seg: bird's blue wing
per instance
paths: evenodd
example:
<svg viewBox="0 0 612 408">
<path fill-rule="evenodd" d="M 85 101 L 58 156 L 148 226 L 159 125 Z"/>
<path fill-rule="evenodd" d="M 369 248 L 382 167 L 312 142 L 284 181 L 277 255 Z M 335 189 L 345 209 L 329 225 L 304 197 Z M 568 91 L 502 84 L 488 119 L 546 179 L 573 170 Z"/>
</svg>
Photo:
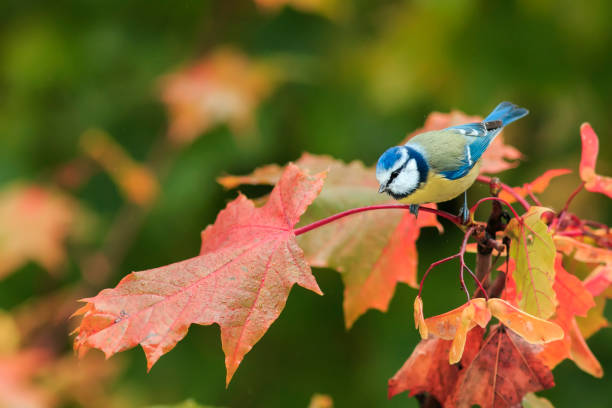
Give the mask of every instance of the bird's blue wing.
<svg viewBox="0 0 612 408">
<path fill-rule="evenodd" d="M 448 179 L 455 180 L 465 176 L 473 167 L 480 158 L 489 145 L 491 141 L 501 128 L 488 130 L 485 122 L 479 122 L 451 127 L 445 130 L 457 133 L 457 136 L 466 138 L 465 148 L 462 159 L 462 165 L 456 169 L 441 172 L 442 175 Z"/>
<path fill-rule="evenodd" d="M 449 130 L 454 131 L 465 136 L 482 137 L 487 135 L 487 130 L 483 122 L 477 122 L 475 123 L 471 123 L 450 127 L 446 129 Z"/>
</svg>

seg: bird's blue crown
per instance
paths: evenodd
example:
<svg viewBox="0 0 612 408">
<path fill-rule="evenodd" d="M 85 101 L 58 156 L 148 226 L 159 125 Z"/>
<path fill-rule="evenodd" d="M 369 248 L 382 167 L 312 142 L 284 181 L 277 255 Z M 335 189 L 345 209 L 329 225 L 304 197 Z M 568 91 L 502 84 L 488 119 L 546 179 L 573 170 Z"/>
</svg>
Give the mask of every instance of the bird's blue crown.
<svg viewBox="0 0 612 408">
<path fill-rule="evenodd" d="M 383 153 L 380 157 L 377 164 L 377 171 L 386 171 L 392 168 L 398 160 L 400 160 L 402 156 L 401 151 L 401 147 L 397 146 L 390 148 Z"/>
</svg>

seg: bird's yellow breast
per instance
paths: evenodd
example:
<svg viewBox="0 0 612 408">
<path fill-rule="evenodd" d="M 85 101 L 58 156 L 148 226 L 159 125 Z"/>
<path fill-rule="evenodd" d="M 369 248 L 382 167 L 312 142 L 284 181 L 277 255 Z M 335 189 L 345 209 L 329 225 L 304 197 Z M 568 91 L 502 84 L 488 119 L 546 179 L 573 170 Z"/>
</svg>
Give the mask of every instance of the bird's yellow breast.
<svg viewBox="0 0 612 408">
<path fill-rule="evenodd" d="M 427 181 L 421 184 L 414 193 L 398 201 L 406 204 L 413 204 L 436 203 L 450 200 L 456 197 L 468 189 L 474 182 L 478 176 L 481 163 L 479 161 L 474 166 L 464 177 L 454 180 L 450 180 L 437 173 L 430 171 Z"/>
</svg>

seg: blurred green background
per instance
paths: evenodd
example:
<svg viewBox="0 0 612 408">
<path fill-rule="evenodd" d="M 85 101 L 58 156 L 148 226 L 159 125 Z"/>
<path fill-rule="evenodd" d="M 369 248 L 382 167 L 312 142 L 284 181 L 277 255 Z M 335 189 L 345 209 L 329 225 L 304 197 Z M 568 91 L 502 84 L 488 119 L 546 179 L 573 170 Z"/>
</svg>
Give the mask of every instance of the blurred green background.
<svg viewBox="0 0 612 408">
<path fill-rule="evenodd" d="M 373 164 L 381 152 L 423 124 L 428 112 L 459 109 L 469 114 L 486 115 L 499 101 L 508 100 L 530 109 L 531 114 L 505 131 L 505 140 L 523 152 L 527 159 L 517 168 L 499 175 L 508 185 L 528 182 L 548 168 L 567 167 L 575 174 L 555 181 L 542 202 L 558 209 L 578 183 L 577 170 L 580 157 L 579 123 L 590 121 L 601 140 L 598 173 L 612 175 L 612 117 L 609 104 L 612 93 L 612 2 L 532 0 L 494 2 L 482 0 L 411 1 L 321 0 L 302 1 L 272 9 L 248 0 L 103 1 L 2 1 L 0 31 L 0 188 L 18 180 L 55 186 L 78 199 L 92 218 L 88 241 L 70 247 L 65 274 L 50 275 L 41 267 L 31 262 L 0 282 L 0 308 L 12 310 L 61 288 L 83 285 L 87 296 L 114 285 L 130 271 L 146 269 L 194 256 L 199 248 L 199 233 L 237 192 L 223 190 L 214 180 L 223 173 L 241 174 L 267 163 L 287 163 L 305 151 Z M 139 348 L 121 354 L 121 373 L 109 382 L 108 392 L 123 396 L 137 406 L 168 403 L 192 398 L 204 404 L 231 407 L 306 407 L 313 393 L 329 393 L 337 407 L 413 407 L 418 405 L 404 394 L 387 401 L 385 385 L 419 341 L 412 324 L 413 289 L 400 284 L 387 314 L 369 311 L 347 333 L 342 318 L 342 285 L 337 272 L 315 269 L 324 297 L 295 286 L 279 319 L 243 361 L 227 391 L 223 356 L 217 327 L 192 326 L 187 337 L 147 374 L 144 356 Z M 164 77 L 227 45 L 274 70 L 272 88 L 254 107 L 252 125 L 240 131 L 223 123 L 203 129 L 191 143 L 173 144 L 166 140 L 169 117 L 160 96 Z M 79 141 L 84 130 L 102 128 L 138 162 L 153 162 L 161 175 L 159 195 L 148 212 L 129 207 L 109 175 L 97 170 L 83 183 L 69 188 L 57 180 L 60 170 L 84 155 Z M 609 407 L 609 377 L 594 379 L 567 360 L 554 370 L 557 387 L 541 393 L 557 407 Z M 108 275 L 84 282 L 79 253 L 104 246 L 117 214 L 136 226 Z M 429 316 L 443 312 L 464 302 L 451 266 L 434 271 L 423 294 Z M 456 252 L 461 234 L 449 224 L 442 238 L 432 229 L 424 230 L 419 241 L 421 274 L 432 261 Z M 610 202 L 595 194 L 581 193 L 571 208 L 577 213 L 611 224 Z M 608 375 L 612 369 L 612 333 L 603 329 L 588 341 Z M 469 192 L 472 201 L 488 192 L 478 185 Z M 60 349 L 67 351 L 71 342 L 66 334 Z M 263 190 L 245 188 L 246 194 L 261 194 Z M 443 207 L 457 212 L 457 202 Z"/>
</svg>

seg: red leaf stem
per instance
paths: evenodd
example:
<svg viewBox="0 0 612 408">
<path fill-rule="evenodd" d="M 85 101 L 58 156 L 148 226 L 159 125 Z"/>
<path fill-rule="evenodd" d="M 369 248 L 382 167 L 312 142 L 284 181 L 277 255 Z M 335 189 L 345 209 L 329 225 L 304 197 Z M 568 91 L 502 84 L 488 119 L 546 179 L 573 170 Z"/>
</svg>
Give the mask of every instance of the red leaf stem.
<svg viewBox="0 0 612 408">
<path fill-rule="evenodd" d="M 367 211 L 386 209 L 401 209 L 406 210 L 410 208 L 410 205 L 387 204 L 382 204 L 380 205 L 375 205 L 355 208 L 338 213 L 294 230 L 294 234 L 297 236 L 330 223 L 338 219 L 354 214 Z M 426 207 L 420 207 L 419 211 L 434 213 L 435 214 L 450 221 L 459 226 L 461 225 L 461 221 L 460 217 L 440 210 Z"/>
<path fill-rule="evenodd" d="M 585 183 L 581 182 L 579 186 L 574 190 L 568 198 L 563 208 L 559 213 L 560 214 L 561 214 L 567 211 L 572 201 L 575 197 L 584 187 Z"/>
<path fill-rule="evenodd" d="M 581 237 L 585 235 L 585 232 L 581 230 L 577 230 L 573 231 L 565 231 L 557 232 L 556 235 L 564 236 L 569 237 Z"/>
</svg>

